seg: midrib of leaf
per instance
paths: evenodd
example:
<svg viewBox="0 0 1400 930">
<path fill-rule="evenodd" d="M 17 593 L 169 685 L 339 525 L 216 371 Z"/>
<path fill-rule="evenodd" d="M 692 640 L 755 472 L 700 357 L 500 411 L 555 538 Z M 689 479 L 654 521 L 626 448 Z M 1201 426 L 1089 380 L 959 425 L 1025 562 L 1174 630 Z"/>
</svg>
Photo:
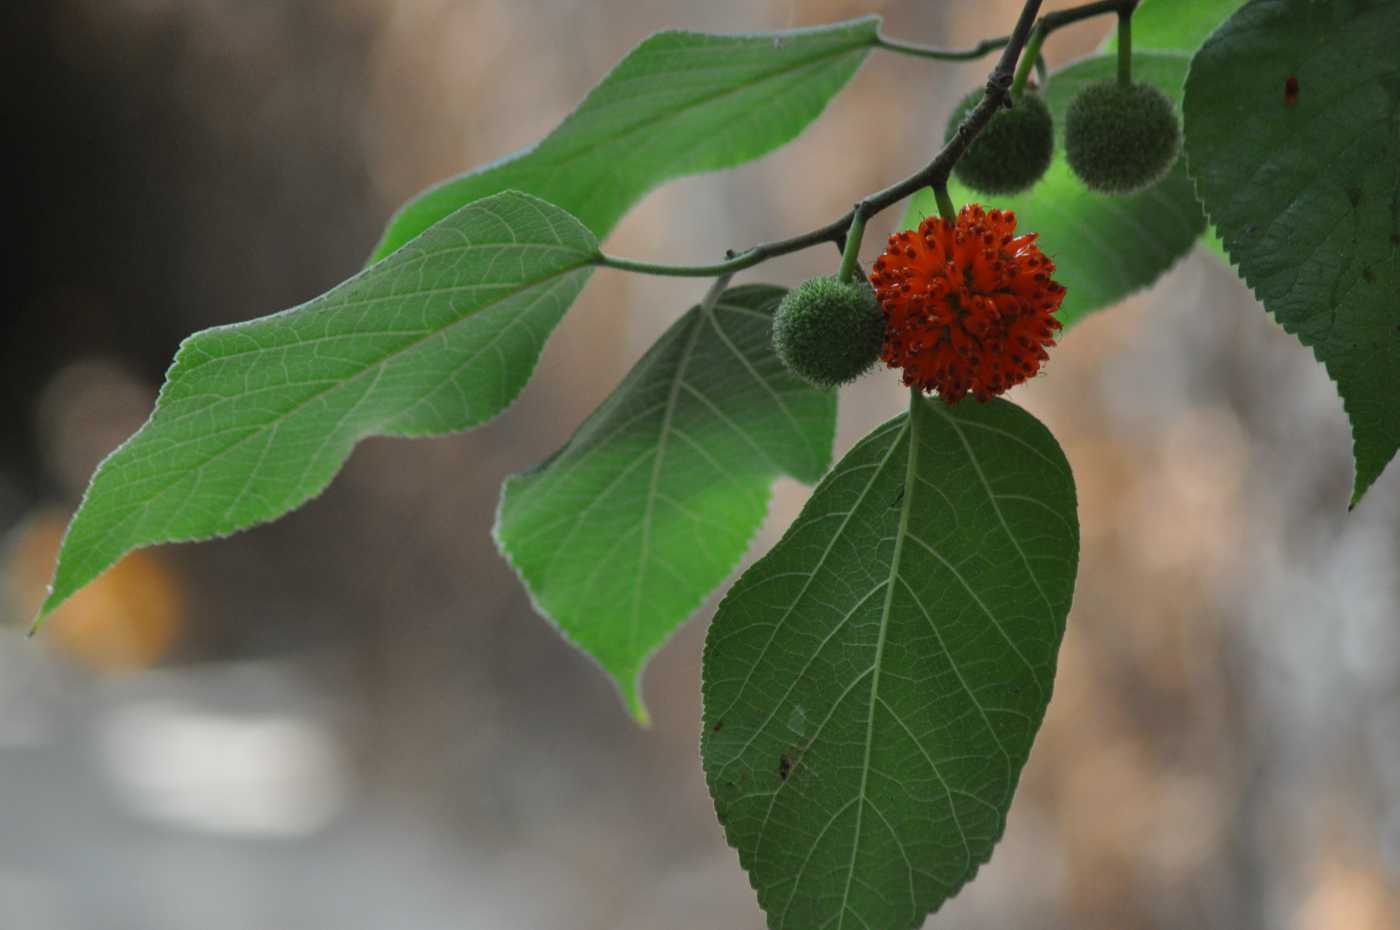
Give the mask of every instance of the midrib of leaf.
<svg viewBox="0 0 1400 930">
<path fill-rule="evenodd" d="M 103 544 L 119 531 L 147 515 L 151 506 L 176 487 L 186 487 L 186 499 L 193 495 L 206 468 L 255 438 L 267 437 L 269 441 L 283 422 L 311 403 L 357 381 L 370 371 L 375 371 L 375 384 L 388 362 L 405 353 L 414 350 L 457 325 L 485 312 L 506 300 L 531 291 L 546 283 L 577 271 L 587 265 L 586 261 L 559 272 L 551 274 L 430 332 L 407 346 L 403 346 L 372 362 L 359 372 L 344 379 L 330 382 L 328 386 L 301 400 L 272 420 L 247 428 L 244 434 L 190 468 L 180 470 L 181 477 L 173 481 L 161 481 L 162 475 L 146 475 L 141 483 L 158 482 L 158 491 L 131 502 L 131 512 L 116 518 L 96 539 Z M 337 423 L 314 453 L 306 458 L 306 464 L 296 483 L 299 487 L 339 428 Z M 147 457 L 133 460 L 125 465 L 131 467 L 180 447 L 205 440 L 208 436 L 201 436 L 160 449 L 153 449 Z M 257 474 L 257 466 L 248 474 L 235 502 L 224 511 L 226 516 L 240 502 Z M 469 360 L 473 360 L 515 325 L 517 320 L 512 320 L 493 335 L 487 346 L 474 353 Z M 195 541 L 206 536 L 197 534 L 171 534 L 167 537 L 170 542 Z M 407 408 L 397 411 L 372 432 L 410 411 L 425 398 L 419 397 Z M 372 383 L 364 395 L 341 416 L 341 423 L 353 412 L 374 387 Z M 192 415 L 206 413 L 208 408 L 204 407 L 176 417 L 171 423 Z M 90 557 L 78 562 L 82 566 L 93 564 L 101 559 Z M 102 552 L 101 545 L 93 545 L 88 550 L 96 554 Z M 251 350 L 248 354 L 264 351 L 278 351 L 274 348 Z M 442 381 L 427 396 L 431 396 L 447 381 Z M 260 464 L 266 453 L 266 447 L 258 460 Z"/>
<path fill-rule="evenodd" d="M 529 195 L 505 192 L 464 209 L 394 261 L 362 272 L 323 296 L 262 319 L 208 330 L 183 342 L 147 423 L 100 465 L 63 542 L 52 588 L 36 623 L 123 554 L 139 546 L 212 538 L 268 521 L 303 503 L 324 487 L 354 445 L 369 435 L 415 436 L 463 429 L 483 421 L 505 407 L 536 360 L 545 336 L 588 274 L 597 255 L 594 236 L 563 212 Z M 456 379 L 494 353 L 493 376 L 460 385 Z M 401 376 L 412 390 L 384 391 L 391 378 Z M 430 373 L 417 363 L 436 344 Z M 355 350 L 325 353 L 321 347 L 343 345 Z M 285 438 L 295 426 L 297 447 L 289 447 Z"/>
<path fill-rule="evenodd" d="M 502 302 L 531 291 L 552 280 L 572 273 L 590 264 L 588 255 L 579 263 L 541 278 L 490 303 L 484 304 L 436 329 L 395 331 L 375 330 L 373 336 L 411 336 L 419 338 L 367 363 L 364 369 L 345 379 L 326 379 L 327 388 L 300 401 L 282 416 L 290 416 L 300 407 L 347 385 L 372 368 L 381 366 L 402 354 L 416 349 L 460 324 L 489 311 Z M 199 361 L 188 363 L 180 373 L 186 376 L 211 362 L 224 362 L 245 356 L 322 344 L 330 341 L 361 338 L 364 334 L 348 333 L 301 340 L 283 345 L 257 347 L 241 351 L 209 356 Z M 409 296 L 416 298 L 470 291 L 512 288 L 512 283 L 486 285 L 464 285 L 415 291 Z M 214 397 L 216 403 L 255 396 L 259 393 L 284 389 L 286 385 L 274 384 L 250 391 L 240 392 L 236 395 L 189 395 L 171 399 L 181 402 L 189 402 L 200 396 Z M 389 294 L 335 305 L 325 309 L 339 311 L 371 306 L 387 301 L 404 299 L 404 295 Z M 166 426 L 177 424 L 190 417 L 206 413 L 208 407 L 199 407 L 160 421 Z M 465 247 L 426 253 L 418 261 L 450 253 L 475 251 L 477 247 Z M 492 243 L 478 248 L 530 248 L 516 243 Z M 232 324 L 232 327 L 218 327 L 203 332 L 213 333 L 223 329 L 238 327 L 245 324 Z M 562 246 L 544 246 L 550 251 L 570 251 Z M 508 324 L 487 345 L 492 345 L 512 324 Z M 281 313 L 291 313 L 304 308 L 304 303 Z M 254 430 L 272 425 L 275 421 L 248 428 Z M 261 319 L 274 319 L 279 313 Z M 409 266 L 402 266 L 395 271 L 400 272 Z M 161 395 L 157 401 L 168 399 Z"/>
<path fill-rule="evenodd" d="M 545 284 L 572 273 L 590 264 L 584 261 L 561 271 L 553 273 L 509 294 L 505 297 L 495 300 L 428 332 L 421 337 L 370 362 L 358 372 L 345 378 L 329 381 L 327 386 L 302 399 L 272 419 L 247 428 L 247 433 L 189 469 L 182 469 L 182 473 L 198 475 L 203 469 L 241 446 L 250 439 L 276 430 L 284 421 L 315 401 L 351 385 L 372 371 L 378 379 L 388 363 L 405 354 L 413 351 L 456 326 L 492 309 L 504 301 L 532 291 Z M 473 361 L 493 345 L 519 321 L 518 317 L 509 322 L 491 337 L 489 341 L 470 356 L 467 361 Z M 411 405 L 385 418 L 383 425 L 411 411 L 428 396 L 432 395 L 451 379 L 450 377 L 440 382 L 423 397 L 415 398 Z M 164 483 L 164 487 L 155 494 L 145 499 L 144 506 L 148 507 L 178 483 Z M 207 407 L 190 411 L 163 424 L 168 425 L 188 416 L 207 412 Z M 183 443 L 173 443 L 172 448 L 200 441 L 208 437 L 198 437 Z M 324 444 L 308 460 L 308 469 L 324 448 Z M 150 457 L 168 453 L 169 449 L 152 450 Z M 279 349 L 252 349 L 248 354 Z M 342 417 L 341 422 L 357 407 L 353 406 Z M 134 465 L 147 459 L 137 459 L 127 464 Z M 249 475 L 249 482 L 256 472 L 255 468 Z M 326 442 L 336 431 L 330 430 Z M 147 481 L 158 476 L 148 476 Z"/>
<path fill-rule="evenodd" d="M 901 439 L 896 438 L 878 466 L 872 469 L 872 475 L 850 509 L 844 514 L 841 522 L 789 606 L 775 624 L 744 681 L 739 685 L 734 698 L 726 708 L 714 715 L 721 719 L 729 715 L 742 699 L 754 672 L 760 667 L 780 629 L 801 602 L 855 513 L 866 498 L 879 475 L 885 468 Z M 773 709 L 743 747 L 732 755 L 729 763 L 720 771 L 721 777 L 728 765 L 737 762 L 772 721 L 777 711 L 787 699 L 830 636 L 817 649 L 799 674 L 793 676 L 787 690 L 779 700 L 774 702 Z M 864 602 L 863 598 L 831 632 L 833 636 Z M 908 429 L 907 417 L 899 427 L 901 434 Z M 812 742 L 821 733 L 823 722 L 814 735 Z M 880 435 L 878 429 L 870 438 Z M 884 428 L 893 428 L 893 421 Z M 833 703 L 833 712 L 840 702 Z"/>
<path fill-rule="evenodd" d="M 683 388 L 706 405 L 759 455 L 776 470 L 781 471 L 782 467 L 752 439 L 748 432 L 728 417 L 707 397 L 684 382 L 684 373 L 693 359 L 693 353 L 704 325 L 708 322 L 726 346 L 743 365 L 748 374 L 770 394 L 794 427 L 799 426 L 790 411 L 765 378 L 757 372 L 724 332 L 714 313 L 698 315 L 688 334 L 664 409 L 664 421 L 658 432 L 658 444 L 664 451 L 664 438 L 669 432 L 679 388 Z M 611 439 L 626 432 L 638 422 L 647 419 L 658 409 L 654 406 L 637 413 L 599 438 L 595 430 L 578 437 L 573 447 L 588 446 L 580 454 L 570 457 L 567 450 L 559 460 L 581 464 L 596 453 L 605 449 Z M 618 474 L 597 498 L 577 515 L 569 514 L 532 535 L 517 541 L 517 545 L 524 545 L 554 526 L 573 520 L 575 525 L 559 550 L 565 549 L 574 531 L 596 504 L 643 459 L 639 458 L 637 462 Z M 663 361 L 659 354 L 641 368 L 635 369 L 595 414 L 603 423 L 605 412 L 624 400 L 626 388 L 642 379 Z M 719 301 L 714 309 L 769 319 L 740 305 Z M 704 447 L 690 441 L 693 449 L 705 458 L 718 473 L 729 477 L 727 470 L 707 454 Z M 532 513 L 553 504 L 554 498 L 552 494 L 539 496 L 527 513 Z M 548 460 L 539 467 L 556 463 Z M 799 433 L 806 440 L 806 434 L 799 429 Z M 554 494 L 558 494 L 558 486 L 554 486 Z"/>
<path fill-rule="evenodd" d="M 760 370 L 759 357 L 771 360 L 771 348 L 757 342 L 752 320 L 771 325 L 771 315 L 748 307 L 755 298 L 750 289 L 741 288 L 699 305 L 665 335 L 564 447 L 538 467 L 510 480 L 496 527 L 496 542 L 535 596 L 535 608 L 554 623 L 565 637 L 599 658 L 616 680 L 629 709 L 644 723 L 638 672 L 670 633 L 708 592 L 711 572 L 731 570 L 762 521 L 733 523 L 713 517 L 702 498 L 692 500 L 677 468 L 699 468 L 705 492 L 740 498 L 742 511 L 761 511 L 770 477 L 787 472 L 807 481 L 816 479 L 815 446 L 792 404 L 811 414 L 810 388 L 790 398 L 777 389 L 797 387 L 785 372 Z M 554 573 L 575 539 L 591 526 L 591 514 L 607 500 L 625 507 L 636 518 L 620 526 L 615 537 L 598 540 L 602 552 L 592 550 L 564 589 Z M 658 561 L 657 535 L 673 513 L 701 531 L 692 544 L 699 547 L 705 574 L 698 576 L 681 560 Z M 769 424 L 787 438 L 780 449 L 765 449 L 764 416 L 749 425 L 725 412 L 735 390 L 778 420 Z M 687 431 L 691 420 L 719 436 L 728 453 L 743 458 L 726 464 Z M 594 458 L 614 456 L 609 447 L 621 436 L 636 452 L 599 474 Z M 695 598 L 684 612 L 675 593 L 661 593 L 669 576 Z M 712 384 L 707 372 L 696 375 L 702 345 L 708 365 L 722 368 L 725 378 Z M 595 591 L 610 572 L 616 596 L 603 604 Z M 654 401 L 618 416 L 643 389 Z M 667 605 L 665 615 L 652 617 L 653 592 Z M 576 485 L 573 477 L 586 473 L 601 484 Z M 740 327 L 748 344 L 742 349 L 732 328 Z M 609 499 L 626 482 L 626 498 Z M 591 610 L 568 607 L 568 596 Z M 552 539 L 547 552 L 540 540 Z M 776 301 L 780 290 L 762 302 Z"/>
<path fill-rule="evenodd" d="M 872 664 L 870 693 L 861 776 L 858 793 L 852 844 L 852 852 L 838 920 L 838 930 L 844 927 L 851 885 L 859 852 L 864 811 L 867 803 L 866 795 L 875 727 L 875 713 L 879 696 L 880 674 L 896 583 L 900 581 L 900 570 L 905 539 L 909 532 L 908 522 L 917 480 L 918 442 L 915 435 L 914 406 L 921 403 L 919 391 L 911 392 L 911 404 L 905 431 L 908 443 L 905 480 L 900 513 L 889 574 L 886 581 L 878 635 Z M 900 843 L 898 834 L 891 832 L 896 844 Z M 922 746 L 921 741 L 915 740 L 916 745 Z"/>
<path fill-rule="evenodd" d="M 681 388 L 696 345 L 706 320 L 706 314 L 698 315 L 685 345 L 668 393 L 667 403 L 659 432 L 657 447 L 653 455 L 652 468 L 644 511 L 642 536 L 639 558 L 639 568 L 632 586 L 632 609 L 629 624 L 629 654 L 635 654 L 643 586 L 646 580 L 652 522 L 659 478 L 670 434 L 672 419 Z"/>
</svg>

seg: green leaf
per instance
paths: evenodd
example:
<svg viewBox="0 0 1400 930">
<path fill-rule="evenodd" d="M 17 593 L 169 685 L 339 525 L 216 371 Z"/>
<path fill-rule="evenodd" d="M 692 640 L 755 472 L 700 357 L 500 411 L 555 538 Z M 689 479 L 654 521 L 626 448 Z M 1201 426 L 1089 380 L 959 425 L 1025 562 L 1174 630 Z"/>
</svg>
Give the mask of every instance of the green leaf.
<svg viewBox="0 0 1400 930">
<path fill-rule="evenodd" d="M 561 450 L 537 468 L 507 480 L 494 535 L 532 594 L 538 610 L 614 677 L 631 712 L 646 721 L 639 680 L 645 661 L 733 569 L 766 514 L 773 479 L 783 473 L 814 484 L 829 466 L 835 427 L 836 394 L 808 387 L 784 368 L 771 347 L 771 319 L 784 290 L 757 284 L 729 289 L 711 307 L 695 306 L 670 328 Z"/>
<path fill-rule="evenodd" d="M 1256 0 L 1237 13 L 1210 38 L 1193 60 L 1186 90 L 1186 150 L 1193 179 L 1233 263 L 1270 313 L 1316 355 L 1336 383 L 1352 426 L 1356 467 L 1353 507 L 1400 447 L 1400 219 L 1400 63 L 1394 48 L 1400 33 L 1400 4 L 1304 0 Z M 1291 75 L 1298 84 L 1296 103 L 1286 101 L 1285 84 Z"/>
<path fill-rule="evenodd" d="M 514 400 L 531 373 L 546 339 L 587 279 L 599 254 L 596 238 L 570 215 L 533 197 L 511 191 L 465 207 L 394 255 L 317 298 L 280 314 L 200 332 L 182 343 L 149 421 L 99 467 L 63 542 L 52 591 L 42 608 L 39 620 L 133 547 L 223 535 L 277 518 L 316 495 L 326 486 L 359 440 L 371 435 L 422 436 L 461 430 L 488 420 Z"/>
<path fill-rule="evenodd" d="M 815 118 L 858 69 L 875 42 L 880 18 L 873 16 L 816 28 L 733 36 L 671 31 L 652 36 L 632 51 L 551 134 L 536 145 L 430 188 L 399 210 L 371 257 L 379 260 L 447 214 L 476 199 L 510 188 L 533 193 L 571 212 L 602 239 L 643 195 L 669 179 L 740 165 L 794 139 Z"/>
<path fill-rule="evenodd" d="M 972 878 L 1002 834 L 1014 789 L 1049 700 L 1077 565 L 1079 539 L 1073 478 L 1057 442 L 1037 420 L 1011 403 L 964 401 L 953 408 L 916 396 L 909 413 L 884 424 L 855 447 L 824 480 L 778 546 L 743 575 L 719 607 L 705 649 L 703 763 L 716 811 L 775 930 L 853 927 L 908 930 Z"/>
<path fill-rule="evenodd" d="M 1142 193 L 1121 198 L 1090 192 L 1071 172 L 1063 156 L 1063 121 L 1071 99 L 1087 84 L 1116 77 L 1116 56 L 1097 56 L 1080 61 L 1050 76 L 1046 97 L 1056 121 L 1057 153 L 1047 174 L 1029 192 L 992 201 L 953 180 L 948 187 L 955 204 L 974 202 L 1016 211 L 1019 231 L 1040 233 L 1039 245 L 1057 265 L 1056 279 L 1068 288 L 1058 319 L 1067 327 L 1092 311 L 1108 306 L 1153 283 L 1189 250 L 1206 225 L 1181 159 L 1162 182 Z M 1178 99 L 1188 60 L 1178 53 L 1143 52 L 1134 54 L 1134 74 Z M 912 200 L 903 225 L 911 229 L 926 216 L 938 212 L 931 194 L 926 190 Z"/>
<path fill-rule="evenodd" d="M 1143 0 L 1132 15 L 1132 45 L 1134 52 L 1149 50 L 1174 50 L 1190 54 L 1195 52 L 1215 28 L 1243 4 L 1246 0 Z M 1116 51 L 1118 45 L 1116 29 L 1110 35 L 1105 47 L 1105 51 Z"/>
</svg>

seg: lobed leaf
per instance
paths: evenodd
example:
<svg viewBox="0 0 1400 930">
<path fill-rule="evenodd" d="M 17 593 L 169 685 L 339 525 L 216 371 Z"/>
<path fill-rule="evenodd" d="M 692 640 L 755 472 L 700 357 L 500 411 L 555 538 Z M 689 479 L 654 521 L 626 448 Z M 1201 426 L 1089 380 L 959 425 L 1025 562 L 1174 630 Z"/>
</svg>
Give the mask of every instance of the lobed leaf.
<svg viewBox="0 0 1400 930">
<path fill-rule="evenodd" d="M 639 678 L 646 660 L 733 569 L 766 515 L 772 481 L 783 473 L 814 484 L 829 467 L 835 428 L 836 392 L 812 389 L 786 370 L 771 347 L 772 316 L 785 290 L 763 284 L 727 289 L 712 306 L 695 306 L 669 329 L 561 450 L 541 465 L 506 481 L 495 531 L 497 542 L 531 592 L 538 610 L 613 676 L 631 713 L 646 721 Z"/>
<path fill-rule="evenodd" d="M 1057 442 L 1038 421 L 1009 401 L 963 402 L 953 408 L 917 395 L 908 414 L 888 422 L 860 442 L 826 477 L 778 546 L 743 575 L 722 603 L 708 636 L 704 659 L 702 760 L 717 814 L 775 930 L 808 930 L 819 927 L 913 928 L 972 877 L 1002 834 L 1014 789 L 1049 700 L 1077 566 L 1079 539 L 1073 478 Z"/>
<path fill-rule="evenodd" d="M 1400 204 L 1400 74 L 1393 47 L 1400 32 L 1400 5 L 1342 0 L 1254 0 L 1217 30 L 1193 59 L 1185 91 L 1186 152 L 1197 189 L 1231 259 L 1266 308 L 1284 328 L 1311 349 L 1336 383 L 1352 426 L 1356 472 L 1353 507 L 1400 447 Z M 1287 92 L 1290 78 L 1296 83 L 1297 94 Z"/>
<path fill-rule="evenodd" d="M 677 31 L 662 32 L 637 45 L 557 128 L 536 145 L 432 187 L 402 207 L 392 219 L 370 260 L 379 260 L 463 204 L 510 188 L 532 193 L 571 212 L 601 239 L 643 195 L 668 179 L 741 165 L 796 138 L 855 73 L 875 43 L 880 18 L 870 16 L 820 27 L 745 35 L 716 35 Z"/>
<path fill-rule="evenodd" d="M 1045 97 L 1056 119 L 1057 153 L 1046 175 L 1028 192 L 991 201 L 952 179 L 948 188 L 955 203 L 978 202 L 1016 211 L 1019 231 L 1040 233 L 1039 245 L 1056 264 L 1056 278 L 1068 291 L 1058 317 L 1066 326 L 1153 283 L 1188 252 L 1206 225 L 1181 159 L 1164 180 L 1148 190 L 1129 196 L 1111 196 L 1089 191 L 1072 173 L 1063 155 L 1063 121 L 1070 102 L 1086 84 L 1116 77 L 1116 56 L 1094 56 L 1052 74 Z M 1178 100 L 1188 61 L 1184 55 L 1168 52 L 1135 52 L 1133 73 Z M 912 200 L 903 224 L 910 229 L 937 209 L 930 192 L 924 191 Z"/>
<path fill-rule="evenodd" d="M 595 237 L 569 214 L 532 196 L 511 191 L 463 207 L 391 257 L 305 304 L 265 318 L 202 331 L 182 343 L 149 421 L 100 465 L 64 539 L 51 593 L 42 607 L 39 619 L 134 547 L 223 535 L 277 518 L 323 490 L 359 440 L 372 435 L 425 436 L 469 428 L 501 412 L 524 387 L 548 336 L 589 277 L 599 253 Z"/>
</svg>

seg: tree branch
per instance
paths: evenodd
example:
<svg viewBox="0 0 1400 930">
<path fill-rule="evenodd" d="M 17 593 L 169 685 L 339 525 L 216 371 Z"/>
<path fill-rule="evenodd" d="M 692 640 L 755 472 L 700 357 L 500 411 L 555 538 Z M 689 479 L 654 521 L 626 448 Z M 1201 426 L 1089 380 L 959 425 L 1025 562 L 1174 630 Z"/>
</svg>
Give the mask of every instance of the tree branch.
<svg viewBox="0 0 1400 930">
<path fill-rule="evenodd" d="M 605 255 L 596 263 L 603 266 L 643 273 L 673 276 L 706 277 L 740 271 L 770 259 L 829 241 L 843 249 L 847 232 L 858 215 L 864 221 L 925 187 L 945 187 L 954 165 L 1002 106 L 1011 106 L 1010 92 L 1018 60 L 1034 29 L 1045 35 L 1073 22 L 1108 13 L 1130 14 L 1139 0 L 1101 0 L 1047 14 L 1036 21 L 1043 0 L 1026 0 L 1011 35 L 987 40 L 970 50 L 945 52 L 877 37 L 877 46 L 924 57 L 973 58 L 999 47 L 1002 53 L 987 80 L 984 97 L 968 114 L 951 139 L 927 166 L 901 181 L 862 199 L 845 215 L 821 227 L 790 238 L 759 244 L 741 252 L 727 251 L 724 263 L 704 266 L 678 266 L 654 264 Z"/>
</svg>

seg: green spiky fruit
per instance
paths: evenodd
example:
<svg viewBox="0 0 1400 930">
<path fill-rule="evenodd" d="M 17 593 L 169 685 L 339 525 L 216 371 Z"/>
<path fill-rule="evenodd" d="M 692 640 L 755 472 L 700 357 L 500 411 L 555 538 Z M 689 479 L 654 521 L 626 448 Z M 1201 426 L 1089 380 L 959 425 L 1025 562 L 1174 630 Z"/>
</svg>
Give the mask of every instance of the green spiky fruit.
<svg viewBox="0 0 1400 930">
<path fill-rule="evenodd" d="M 1090 189 L 1110 194 L 1128 194 L 1143 190 L 1158 182 L 1169 171 L 1177 156 L 1181 143 L 1180 123 L 1170 98 L 1152 85 L 1140 82 L 1124 85 L 1111 80 L 1090 85 L 1080 92 L 1070 104 L 1065 121 L 1065 148 L 1067 161 L 1074 172 Z"/>
<path fill-rule="evenodd" d="M 881 355 L 885 326 L 884 315 L 869 285 L 863 279 L 841 284 L 833 277 L 819 277 L 805 281 L 785 295 L 776 313 L 773 328 L 773 343 L 777 355 L 791 371 L 814 386 L 830 387 L 850 382 L 868 370 Z"/>
<path fill-rule="evenodd" d="M 1015 194 L 1029 189 L 1042 177 L 1052 161 L 1054 150 L 1054 126 L 1052 114 L 1040 94 L 1027 90 L 1015 102 L 1013 108 L 1000 108 L 954 166 L 954 173 L 961 182 L 980 192 L 997 195 Z M 952 114 L 945 132 L 945 142 L 951 139 L 967 115 L 983 99 L 983 91 L 979 88 L 964 98 Z"/>
</svg>

